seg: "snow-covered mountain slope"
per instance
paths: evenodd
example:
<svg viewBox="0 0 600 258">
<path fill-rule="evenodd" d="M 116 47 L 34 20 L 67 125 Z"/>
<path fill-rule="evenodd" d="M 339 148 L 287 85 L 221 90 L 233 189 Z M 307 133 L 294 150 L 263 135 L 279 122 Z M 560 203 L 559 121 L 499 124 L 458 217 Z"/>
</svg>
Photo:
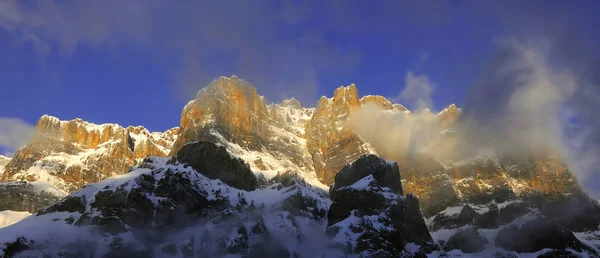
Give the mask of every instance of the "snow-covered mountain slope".
<svg viewBox="0 0 600 258">
<path fill-rule="evenodd" d="M 292 173 L 280 174 L 267 181 L 255 176 L 257 184 L 253 190 L 242 190 L 231 186 L 242 184 L 238 179 L 256 175 L 242 161 L 223 148 L 206 142 L 188 144 L 173 158 L 150 157 L 128 173 L 112 177 L 95 184 L 89 185 L 36 214 L 0 230 L 0 252 L 11 257 L 279 257 L 534 257 L 544 254 L 554 257 L 577 254 L 583 257 L 598 257 L 592 244 L 597 242 L 596 233 L 580 233 L 576 235 L 557 224 L 549 223 L 542 214 L 534 213 L 518 216 L 502 227 L 486 229 L 468 225 L 460 226 L 452 232 L 444 232 L 439 229 L 430 234 L 427 228 L 436 224 L 450 225 L 471 212 L 482 215 L 494 209 L 483 207 L 466 208 L 462 207 L 448 208 L 442 214 L 446 217 L 425 220 L 420 216 L 418 199 L 414 195 L 401 196 L 401 191 L 391 179 L 397 176 L 398 164 L 369 156 L 363 156 L 336 176 L 336 185 L 329 194 L 306 183 L 299 175 Z M 499 207 L 506 208 L 514 203 L 501 203 Z M 195 156 L 191 163 L 179 163 Z M 516 239 L 514 246 L 506 239 Z"/>
<path fill-rule="evenodd" d="M 18 236 L 23 236 L 28 247 L 16 257 L 38 257 L 45 254 L 54 255 L 69 253 L 76 256 L 92 254 L 94 258 L 110 255 L 152 254 L 162 257 L 205 253 L 209 257 L 240 257 L 245 254 L 255 257 L 278 257 L 282 253 L 295 253 L 301 257 L 315 257 L 317 251 L 327 250 L 325 244 L 325 214 L 330 203 L 325 192 L 306 184 L 299 176 L 289 173 L 276 176 L 270 183 L 264 182 L 259 188 L 252 191 L 239 190 L 225 184 L 219 179 L 211 179 L 189 166 L 178 163 L 175 159 L 159 158 L 148 158 L 137 168 L 126 174 L 109 178 L 99 183 L 89 185 L 37 214 L 18 223 L 0 230 L 0 243 L 14 242 Z M 4 253 L 10 252 L 11 245 L 5 246 Z M 230 164 L 240 164 L 232 156 Z M 33 230 L 43 225 L 47 230 Z"/>
</svg>

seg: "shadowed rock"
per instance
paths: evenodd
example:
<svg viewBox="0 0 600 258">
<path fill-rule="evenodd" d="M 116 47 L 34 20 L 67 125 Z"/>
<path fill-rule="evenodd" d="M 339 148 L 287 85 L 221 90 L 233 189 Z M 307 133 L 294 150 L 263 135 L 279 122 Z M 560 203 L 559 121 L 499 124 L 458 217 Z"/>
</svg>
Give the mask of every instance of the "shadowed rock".
<svg viewBox="0 0 600 258">
<path fill-rule="evenodd" d="M 44 191 L 39 192 L 35 190 L 32 184 L 25 181 L 14 182 L 0 183 L 0 211 L 6 210 L 19 211 L 25 211 L 33 213 L 52 204 L 61 198 Z"/>
<path fill-rule="evenodd" d="M 418 255 L 423 255 L 437 249 L 437 245 L 433 241 L 419 210 L 419 201 L 415 196 L 410 194 L 405 197 L 398 194 L 402 191 L 397 165 L 388 162 L 373 155 L 368 155 L 347 166 L 336 175 L 335 187 L 330 190 L 330 195 L 333 201 L 327 214 L 328 220 L 327 232 L 331 235 L 359 234 L 356 243 L 348 243 L 347 253 L 366 255 L 370 257 L 408 257 Z M 404 247 L 409 243 L 413 243 L 419 246 L 417 253 L 408 254 Z M 381 183 L 379 180 L 386 180 Z"/>
<path fill-rule="evenodd" d="M 403 193 L 398 164 L 395 162 L 391 162 L 372 154 L 360 156 L 357 160 L 342 168 L 335 176 L 335 184 L 333 185 L 332 192 L 342 187 L 349 186 L 369 175 L 373 175 L 374 179 L 383 187 L 387 187 L 397 194 L 402 195 Z"/>
<path fill-rule="evenodd" d="M 184 145 L 177 153 L 176 160 L 181 163 L 189 165 L 200 173 L 212 179 L 219 179 L 226 184 L 236 188 L 250 191 L 255 190 L 258 184 L 257 178 L 250 169 L 250 168 L 242 159 L 231 156 L 226 148 L 207 142 L 195 142 Z"/>
<path fill-rule="evenodd" d="M 506 227 L 499 231 L 495 241 L 496 246 L 512 251 L 530 253 L 536 252 L 547 248 L 559 250 L 573 249 L 579 252 L 588 252 L 597 255 L 595 251 L 575 237 L 572 232 L 550 220 L 542 218 L 540 218 L 527 223 L 520 227 L 516 225 L 511 225 Z"/>
<path fill-rule="evenodd" d="M 481 236 L 476 228 L 472 227 L 467 229 L 458 231 L 451 236 L 445 244 L 443 248 L 444 250 L 448 251 L 456 249 L 460 250 L 466 253 L 474 253 L 482 251 L 484 249 L 484 245 L 490 243 L 486 239 Z"/>
</svg>

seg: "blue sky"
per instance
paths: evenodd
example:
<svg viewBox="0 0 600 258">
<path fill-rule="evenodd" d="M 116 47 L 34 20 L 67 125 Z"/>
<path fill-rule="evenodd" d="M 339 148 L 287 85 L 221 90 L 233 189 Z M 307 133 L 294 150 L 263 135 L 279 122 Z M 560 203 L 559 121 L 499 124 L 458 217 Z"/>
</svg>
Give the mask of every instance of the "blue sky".
<svg viewBox="0 0 600 258">
<path fill-rule="evenodd" d="M 471 86 L 493 54 L 498 38 L 544 33 L 551 28 L 576 28 L 575 33 L 587 39 L 596 38 L 598 4 L 594 1 L 504 1 L 500 4 L 476 1 L 308 1 L 300 3 L 272 1 L 194 1 L 184 2 L 148 0 L 68 1 L 2 0 L 0 6 L 0 118 L 20 119 L 33 126 L 41 115 L 48 114 L 64 119 L 80 118 L 97 123 L 118 123 L 122 125 L 143 125 L 152 131 L 165 130 L 178 125 L 181 109 L 199 89 L 218 76 L 235 74 L 250 81 L 269 101 L 274 102 L 293 96 L 311 107 L 321 95 L 331 96 L 336 87 L 356 82 L 360 95 L 375 94 L 397 99 L 405 85 L 408 71 L 427 78 L 434 90 L 431 96 L 434 109 L 440 109 L 452 103 L 462 105 Z"/>
</svg>

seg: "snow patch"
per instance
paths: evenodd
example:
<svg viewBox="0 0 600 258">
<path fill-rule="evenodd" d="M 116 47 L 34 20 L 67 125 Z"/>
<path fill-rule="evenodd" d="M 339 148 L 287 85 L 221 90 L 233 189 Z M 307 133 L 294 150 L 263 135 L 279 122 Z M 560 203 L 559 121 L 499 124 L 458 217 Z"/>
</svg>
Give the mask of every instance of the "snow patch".
<svg viewBox="0 0 600 258">
<path fill-rule="evenodd" d="M 234 157 L 240 158 L 248 163 L 254 173 L 261 174 L 267 179 L 271 179 L 279 173 L 283 173 L 288 171 L 292 171 L 296 172 L 309 184 L 320 189 L 327 191 L 329 188 L 320 182 L 317 178 L 312 167 L 302 167 L 295 164 L 285 157 L 276 157 L 271 153 L 264 151 L 247 150 L 239 145 L 228 141 L 216 131 L 210 132 L 215 136 Z M 264 167 L 259 167 L 256 162 L 258 159 L 262 162 Z"/>
</svg>

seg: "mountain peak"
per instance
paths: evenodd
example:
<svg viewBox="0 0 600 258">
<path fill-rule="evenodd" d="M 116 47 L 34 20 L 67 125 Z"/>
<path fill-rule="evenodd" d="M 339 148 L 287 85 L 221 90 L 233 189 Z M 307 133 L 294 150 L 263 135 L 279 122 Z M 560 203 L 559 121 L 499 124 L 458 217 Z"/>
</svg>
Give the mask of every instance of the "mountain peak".
<svg viewBox="0 0 600 258">
<path fill-rule="evenodd" d="M 287 99 L 282 101 L 279 105 L 283 107 L 291 107 L 299 109 L 303 108 L 302 107 L 301 103 L 296 99 L 293 97 L 289 99 Z"/>
<path fill-rule="evenodd" d="M 441 111 L 437 114 L 440 124 L 442 128 L 447 128 L 451 125 L 455 123 L 458 118 L 459 118 L 462 111 L 462 110 L 455 105 L 456 104 L 451 104 L 446 108 Z"/>
<path fill-rule="evenodd" d="M 334 93 L 333 100 L 336 103 L 340 103 L 344 102 L 352 106 L 358 104 L 358 93 L 356 85 L 353 83 L 347 86 L 341 86 L 336 89 L 335 89 Z"/>
</svg>

